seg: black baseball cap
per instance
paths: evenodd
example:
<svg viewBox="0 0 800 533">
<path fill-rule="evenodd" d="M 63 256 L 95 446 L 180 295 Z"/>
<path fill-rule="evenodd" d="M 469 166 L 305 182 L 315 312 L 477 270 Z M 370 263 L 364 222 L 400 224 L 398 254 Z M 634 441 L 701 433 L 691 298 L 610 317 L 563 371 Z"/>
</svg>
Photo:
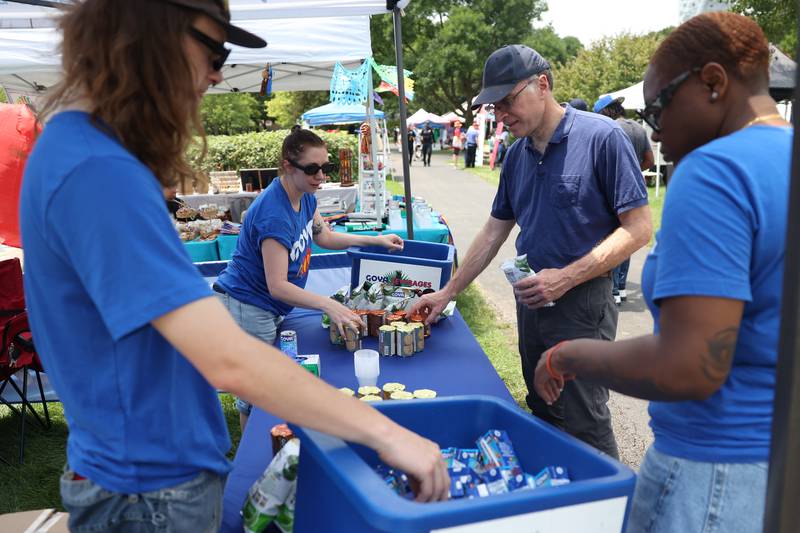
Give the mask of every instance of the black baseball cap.
<svg viewBox="0 0 800 533">
<path fill-rule="evenodd" d="M 260 37 L 230 23 L 231 18 L 227 0 L 162 0 L 168 3 L 201 13 L 206 15 L 222 26 L 225 30 L 227 35 L 226 42 L 249 48 L 261 48 L 266 46 L 267 42 Z"/>
<path fill-rule="evenodd" d="M 492 53 L 486 61 L 483 72 L 482 83 L 482 90 L 473 101 L 472 108 L 474 109 L 482 105 L 496 102 L 507 96 L 517 83 L 551 68 L 549 63 L 536 51 L 524 45 L 515 44 L 505 46 Z"/>
</svg>

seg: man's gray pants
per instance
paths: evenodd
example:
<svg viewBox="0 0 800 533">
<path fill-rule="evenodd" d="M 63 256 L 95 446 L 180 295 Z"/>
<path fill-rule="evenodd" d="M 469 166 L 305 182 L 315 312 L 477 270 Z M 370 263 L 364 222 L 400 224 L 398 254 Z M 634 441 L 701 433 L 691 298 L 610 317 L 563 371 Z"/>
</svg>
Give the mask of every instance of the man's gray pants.
<svg viewBox="0 0 800 533">
<path fill-rule="evenodd" d="M 582 338 L 614 340 L 616 335 L 618 312 L 612 293 L 612 280 L 610 276 L 602 276 L 588 281 L 570 290 L 557 300 L 554 306 L 532 310 L 523 305 L 517 304 L 519 344 L 523 375 L 529 392 L 526 398 L 527 405 L 536 416 L 615 458 L 619 457 L 616 442 L 611 424 L 611 416 L 607 404 L 609 397 L 608 389 L 579 379 L 568 381 L 558 401 L 549 406 L 536 393 L 533 386 L 535 369 L 542 353 L 563 340 Z"/>
</svg>

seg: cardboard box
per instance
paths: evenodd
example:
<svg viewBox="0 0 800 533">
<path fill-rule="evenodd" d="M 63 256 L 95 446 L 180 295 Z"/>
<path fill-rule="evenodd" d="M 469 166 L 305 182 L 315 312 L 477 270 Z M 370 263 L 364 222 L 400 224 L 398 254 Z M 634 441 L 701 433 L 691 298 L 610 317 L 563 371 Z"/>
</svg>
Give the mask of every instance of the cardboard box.
<svg viewBox="0 0 800 533">
<path fill-rule="evenodd" d="M 0 515 L 0 531 L 10 533 L 68 533 L 68 513 L 58 511 L 54 509 L 44 509 L 40 510 L 27 511 Z"/>
</svg>

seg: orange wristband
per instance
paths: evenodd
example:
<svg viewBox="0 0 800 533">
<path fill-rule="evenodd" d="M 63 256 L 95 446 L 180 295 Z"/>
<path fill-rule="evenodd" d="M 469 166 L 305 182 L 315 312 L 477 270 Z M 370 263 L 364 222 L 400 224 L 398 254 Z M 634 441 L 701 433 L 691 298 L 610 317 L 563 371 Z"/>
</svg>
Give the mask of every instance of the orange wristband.
<svg viewBox="0 0 800 533">
<path fill-rule="evenodd" d="M 553 369 L 552 364 L 552 357 L 558 349 L 567 342 L 566 340 L 560 342 L 556 345 L 547 351 L 546 360 L 546 369 L 549 375 L 554 379 L 561 381 L 566 381 L 570 380 L 574 378 L 574 376 L 564 375 L 559 374 Z"/>
</svg>

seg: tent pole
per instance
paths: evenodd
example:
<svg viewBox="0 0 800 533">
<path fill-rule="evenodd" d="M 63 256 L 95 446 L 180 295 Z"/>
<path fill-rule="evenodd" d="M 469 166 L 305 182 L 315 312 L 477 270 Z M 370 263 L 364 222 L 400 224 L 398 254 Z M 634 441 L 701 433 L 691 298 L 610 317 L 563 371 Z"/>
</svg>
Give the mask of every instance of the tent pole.
<svg viewBox="0 0 800 533">
<path fill-rule="evenodd" d="M 800 129 L 800 117 L 794 112 L 792 119 L 794 130 L 793 146 L 784 269 L 780 334 L 776 372 L 776 386 L 774 399 L 770 457 L 764 524 L 764 533 L 787 533 L 797 530 L 797 503 L 800 499 L 800 443 L 800 137 L 796 134 Z M 800 91 L 796 82 L 794 103 L 798 98 Z"/>
<path fill-rule="evenodd" d="M 401 145 L 402 162 L 406 211 L 406 218 L 408 239 L 413 239 L 413 215 L 410 176 L 410 170 L 407 137 L 407 107 L 405 102 L 404 73 L 402 45 L 401 9 L 395 6 L 393 10 L 394 34 L 396 62 L 398 85 L 400 125 L 402 140 Z"/>
</svg>

